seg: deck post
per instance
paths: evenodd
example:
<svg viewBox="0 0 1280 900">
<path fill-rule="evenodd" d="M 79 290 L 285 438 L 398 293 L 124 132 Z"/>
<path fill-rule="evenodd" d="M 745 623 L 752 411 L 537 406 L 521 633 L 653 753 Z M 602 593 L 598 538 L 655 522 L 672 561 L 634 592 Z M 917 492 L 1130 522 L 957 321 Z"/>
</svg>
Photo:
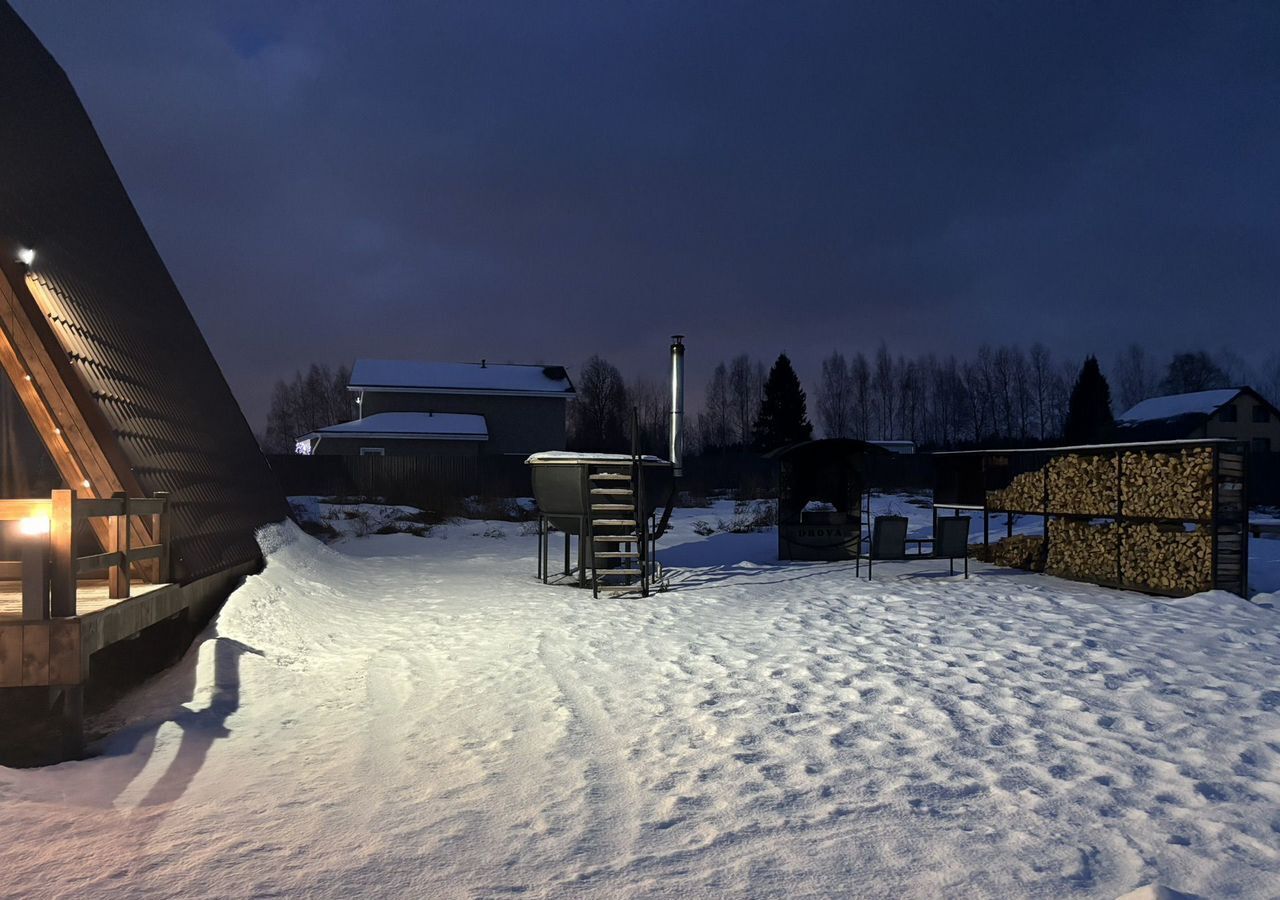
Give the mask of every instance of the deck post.
<svg viewBox="0 0 1280 900">
<path fill-rule="evenodd" d="M 130 580 L 128 555 L 130 543 L 129 526 L 129 502 L 126 492 L 114 492 L 112 499 L 120 502 L 120 509 L 118 514 L 110 517 L 108 528 L 108 551 L 122 554 L 120 561 L 108 568 L 108 595 L 110 599 L 127 599 L 130 595 Z"/>
<path fill-rule="evenodd" d="M 162 512 L 152 517 L 152 531 L 154 542 L 160 546 L 160 555 L 155 561 L 155 583 L 164 584 L 173 582 L 171 566 L 170 543 L 171 503 L 169 492 L 157 492 L 152 496 L 164 502 Z"/>
<path fill-rule="evenodd" d="M 75 494 L 73 490 L 61 489 L 52 491 L 50 526 L 51 575 L 50 612 L 53 617 L 68 617 L 76 615 L 76 563 L 74 510 Z"/>
<path fill-rule="evenodd" d="M 50 615 L 50 550 L 49 533 L 26 536 L 23 543 L 21 562 L 22 584 L 22 618 L 28 620 L 47 620 Z"/>
</svg>

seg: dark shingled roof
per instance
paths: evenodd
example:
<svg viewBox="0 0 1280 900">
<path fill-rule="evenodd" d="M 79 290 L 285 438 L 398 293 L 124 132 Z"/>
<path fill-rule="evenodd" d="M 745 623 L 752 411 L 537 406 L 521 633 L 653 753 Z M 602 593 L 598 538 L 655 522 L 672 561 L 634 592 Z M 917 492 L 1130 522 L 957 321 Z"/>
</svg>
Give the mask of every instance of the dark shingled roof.
<svg viewBox="0 0 1280 900">
<path fill-rule="evenodd" d="M 0 89 L 0 248 L 8 269 L 20 245 L 37 250 L 31 271 L 53 295 L 49 318 L 58 339 L 114 435 L 125 464 L 145 492 L 169 491 L 173 496 L 171 533 L 174 570 L 178 580 L 189 580 L 259 558 L 254 529 L 287 516 L 287 508 L 274 477 L 205 340 L 139 218 L 67 76 L 5 0 L 0 0 L 0 57 L 5 72 Z"/>
</svg>

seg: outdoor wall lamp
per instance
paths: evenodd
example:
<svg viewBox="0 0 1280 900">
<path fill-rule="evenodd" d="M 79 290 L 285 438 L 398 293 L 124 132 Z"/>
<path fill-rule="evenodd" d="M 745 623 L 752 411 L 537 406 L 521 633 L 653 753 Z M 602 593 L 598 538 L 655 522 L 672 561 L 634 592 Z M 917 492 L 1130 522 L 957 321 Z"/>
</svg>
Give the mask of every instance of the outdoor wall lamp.
<svg viewBox="0 0 1280 900">
<path fill-rule="evenodd" d="M 17 255 L 17 260 L 28 267 L 33 264 L 35 257 L 35 250 L 28 248 L 20 248 Z"/>
<path fill-rule="evenodd" d="M 22 618 L 30 620 L 41 620 L 49 618 L 50 578 L 50 518 L 43 516 L 20 519 L 18 531 L 23 538 L 21 559 L 22 585 Z"/>
</svg>

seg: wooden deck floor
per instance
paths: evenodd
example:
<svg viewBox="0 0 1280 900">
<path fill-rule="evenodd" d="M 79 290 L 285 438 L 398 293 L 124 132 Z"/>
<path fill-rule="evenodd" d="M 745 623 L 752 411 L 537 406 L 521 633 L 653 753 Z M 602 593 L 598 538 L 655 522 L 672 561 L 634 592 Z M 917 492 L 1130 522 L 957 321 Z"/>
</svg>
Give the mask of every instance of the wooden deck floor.
<svg viewBox="0 0 1280 900">
<path fill-rule="evenodd" d="M 78 582 L 77 595 L 77 615 L 84 616 L 99 612 L 126 601 L 108 598 L 108 587 L 106 579 L 82 579 Z M 22 614 L 21 583 L 9 581 L 0 581 L 0 619 L 20 619 Z M 131 587 L 132 597 L 138 597 L 165 586 L 146 583 L 134 583 Z"/>
</svg>

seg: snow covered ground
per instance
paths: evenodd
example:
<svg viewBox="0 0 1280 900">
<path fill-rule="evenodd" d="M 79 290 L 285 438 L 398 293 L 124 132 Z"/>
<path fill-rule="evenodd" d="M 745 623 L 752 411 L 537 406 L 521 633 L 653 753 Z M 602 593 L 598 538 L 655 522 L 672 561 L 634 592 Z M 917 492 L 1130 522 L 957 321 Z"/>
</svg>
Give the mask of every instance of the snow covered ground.
<svg viewBox="0 0 1280 900">
<path fill-rule="evenodd" d="M 1152 881 L 1207 898 L 1280 896 L 1280 612 L 1221 593 L 1167 601 L 978 565 L 967 583 L 935 563 L 883 564 L 870 584 L 842 564 L 777 564 L 773 533 L 696 535 L 694 521 L 733 517 L 729 503 L 679 513 L 661 556 L 675 573 L 672 591 L 646 599 L 609 599 L 533 581 L 535 542 L 518 523 L 465 522 L 436 528 L 426 537 L 398 534 L 352 538 L 327 547 L 287 525 L 264 534 L 269 565 L 238 591 L 184 662 L 134 693 L 98 725 L 120 728 L 98 744 L 96 758 L 33 772 L 0 769 L 3 896 L 614 897 L 1116 897 Z M 1253 541 L 1260 589 L 1280 588 L 1280 541 Z M 895 497 L 883 502 L 926 524 L 930 513 Z"/>
</svg>

